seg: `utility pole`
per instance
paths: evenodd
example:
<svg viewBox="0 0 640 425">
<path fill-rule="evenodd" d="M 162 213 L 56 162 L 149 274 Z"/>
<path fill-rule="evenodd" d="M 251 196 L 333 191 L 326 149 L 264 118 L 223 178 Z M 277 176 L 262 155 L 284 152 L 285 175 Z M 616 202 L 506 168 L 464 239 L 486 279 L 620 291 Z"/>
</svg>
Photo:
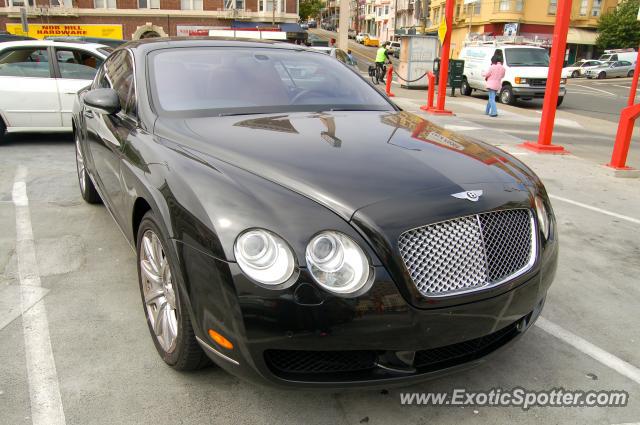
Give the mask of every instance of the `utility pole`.
<svg viewBox="0 0 640 425">
<path fill-rule="evenodd" d="M 276 0 L 272 0 L 272 26 L 275 26 L 275 22 L 276 6 Z M 281 0 L 283 1 L 285 0 Z"/>
<path fill-rule="evenodd" d="M 348 49 L 348 32 L 350 12 L 350 0 L 340 0 L 339 24 L 338 25 L 338 48 L 346 52 Z"/>
</svg>

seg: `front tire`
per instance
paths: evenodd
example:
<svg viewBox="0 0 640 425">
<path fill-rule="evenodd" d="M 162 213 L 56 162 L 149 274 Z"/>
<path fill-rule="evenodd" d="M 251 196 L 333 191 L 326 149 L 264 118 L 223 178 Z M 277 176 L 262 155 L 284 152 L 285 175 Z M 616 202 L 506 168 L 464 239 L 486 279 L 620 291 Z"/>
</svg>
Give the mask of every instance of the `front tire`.
<svg viewBox="0 0 640 425">
<path fill-rule="evenodd" d="M 161 230 L 154 213 L 150 210 L 144 216 L 140 224 L 137 237 L 138 269 L 139 283 L 143 305 L 149 330 L 158 353 L 167 364 L 177 370 L 197 370 L 207 365 L 211 362 L 197 343 L 186 304 L 179 290 L 177 277 L 178 270 L 176 257 L 172 253 L 167 239 Z"/>
<path fill-rule="evenodd" d="M 564 98 L 564 96 L 559 96 L 557 102 L 557 107 L 561 106 L 563 102 Z"/>
<path fill-rule="evenodd" d="M 574 78 L 578 78 L 580 75 L 579 71 L 576 70 L 572 72 L 571 77 Z"/>
<path fill-rule="evenodd" d="M 76 131 L 74 137 L 75 141 L 77 174 L 78 178 L 79 186 L 82 198 L 89 204 L 96 204 L 103 203 L 91 179 L 90 178 L 86 169 L 86 164 L 85 157 L 80 144 L 80 137 Z"/>
<path fill-rule="evenodd" d="M 628 77 L 632 77 L 634 76 L 634 72 L 635 71 L 632 70 L 628 71 L 627 76 Z"/>
<path fill-rule="evenodd" d="M 602 72 L 598 74 L 597 78 L 600 79 L 605 79 L 606 77 L 606 73 L 604 72 Z"/>
<path fill-rule="evenodd" d="M 466 96 L 470 96 L 472 92 L 472 89 L 470 85 L 469 84 L 467 79 L 463 79 L 460 89 L 461 94 Z"/>
<path fill-rule="evenodd" d="M 507 105 L 511 105 L 515 104 L 515 96 L 514 96 L 512 87 L 509 85 L 505 85 L 502 89 L 499 96 L 500 100 L 500 102 Z"/>
</svg>

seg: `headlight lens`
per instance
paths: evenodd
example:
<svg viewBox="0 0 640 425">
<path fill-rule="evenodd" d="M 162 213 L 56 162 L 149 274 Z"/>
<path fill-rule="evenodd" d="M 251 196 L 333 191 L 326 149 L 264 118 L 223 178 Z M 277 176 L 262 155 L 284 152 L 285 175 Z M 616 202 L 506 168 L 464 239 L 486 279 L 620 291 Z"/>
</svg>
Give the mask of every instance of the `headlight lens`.
<svg viewBox="0 0 640 425">
<path fill-rule="evenodd" d="M 278 285 L 288 280 L 293 273 L 295 265 L 293 253 L 284 240 L 273 233 L 262 229 L 252 229 L 241 234 L 236 240 L 234 247 L 234 253 L 238 264 L 243 272 L 248 276 L 258 282 L 268 285 Z"/>
<path fill-rule="evenodd" d="M 364 286 L 369 278 L 370 268 L 369 262 L 364 252 L 352 239 L 342 233 L 331 231 L 325 231 L 314 237 L 309 243 L 306 250 L 306 259 L 309 270 L 316 282 L 326 289 L 334 293 L 345 294 L 356 292 Z"/>
<path fill-rule="evenodd" d="M 543 201 L 541 197 L 537 196 L 535 198 L 535 204 L 538 221 L 540 229 L 542 232 L 545 239 L 548 239 L 549 235 L 550 227 L 550 219 Z"/>
</svg>

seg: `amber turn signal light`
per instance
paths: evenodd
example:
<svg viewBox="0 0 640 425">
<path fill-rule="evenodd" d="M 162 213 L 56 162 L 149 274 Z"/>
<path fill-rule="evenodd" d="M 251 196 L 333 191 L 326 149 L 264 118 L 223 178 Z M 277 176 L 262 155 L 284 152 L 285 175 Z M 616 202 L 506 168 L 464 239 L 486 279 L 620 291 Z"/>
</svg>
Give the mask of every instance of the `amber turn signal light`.
<svg viewBox="0 0 640 425">
<path fill-rule="evenodd" d="M 233 344 L 227 339 L 223 336 L 217 332 L 209 328 L 208 332 L 209 336 L 220 346 L 226 349 L 231 350 L 233 349 Z"/>
</svg>

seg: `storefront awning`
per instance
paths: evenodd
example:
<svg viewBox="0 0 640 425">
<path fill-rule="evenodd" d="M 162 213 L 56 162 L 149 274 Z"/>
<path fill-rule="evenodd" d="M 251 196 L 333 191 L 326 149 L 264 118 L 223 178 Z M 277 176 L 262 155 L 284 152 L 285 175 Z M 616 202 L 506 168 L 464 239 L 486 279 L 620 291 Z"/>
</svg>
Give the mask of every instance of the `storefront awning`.
<svg viewBox="0 0 640 425">
<path fill-rule="evenodd" d="M 597 32 L 594 30 L 583 29 L 577 28 L 569 28 L 567 36 L 567 44 L 595 45 L 597 37 Z"/>
</svg>

